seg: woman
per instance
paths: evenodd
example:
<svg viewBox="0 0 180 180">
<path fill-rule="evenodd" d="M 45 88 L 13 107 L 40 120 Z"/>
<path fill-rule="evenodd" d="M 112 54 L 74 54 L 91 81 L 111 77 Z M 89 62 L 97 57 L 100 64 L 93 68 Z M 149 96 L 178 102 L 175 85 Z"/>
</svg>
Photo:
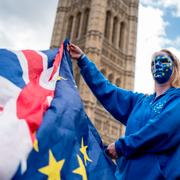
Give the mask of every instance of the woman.
<svg viewBox="0 0 180 180">
<path fill-rule="evenodd" d="M 107 149 L 108 153 L 111 158 L 116 159 L 118 169 L 117 174 L 117 179 L 122 179 L 131 180 L 135 179 L 142 180 L 180 179 L 180 87 L 180 68 L 179 61 L 169 50 L 164 50 L 154 53 L 152 60 L 151 69 L 155 84 L 155 93 L 149 96 L 139 93 L 137 93 L 119 88 L 109 82 L 101 73 L 82 51 L 80 48 L 70 43 L 69 47 L 69 51 L 72 58 L 77 60 L 77 62 L 81 70 L 81 74 L 92 91 L 97 98 L 108 111 L 118 120 L 126 126 L 126 130 L 125 137 L 122 137 L 115 142 L 109 145 Z"/>
</svg>

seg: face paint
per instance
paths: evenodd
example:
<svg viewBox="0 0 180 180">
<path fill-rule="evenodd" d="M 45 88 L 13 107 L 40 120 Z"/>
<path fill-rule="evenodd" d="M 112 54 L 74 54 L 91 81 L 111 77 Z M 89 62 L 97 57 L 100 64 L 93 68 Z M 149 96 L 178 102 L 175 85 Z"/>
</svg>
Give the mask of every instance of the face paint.
<svg viewBox="0 0 180 180">
<path fill-rule="evenodd" d="M 152 61 L 151 69 L 153 77 L 156 81 L 160 84 L 166 83 L 170 78 L 172 74 L 173 68 L 173 62 L 172 58 L 167 55 L 160 55 L 162 54 L 155 56 Z"/>
</svg>

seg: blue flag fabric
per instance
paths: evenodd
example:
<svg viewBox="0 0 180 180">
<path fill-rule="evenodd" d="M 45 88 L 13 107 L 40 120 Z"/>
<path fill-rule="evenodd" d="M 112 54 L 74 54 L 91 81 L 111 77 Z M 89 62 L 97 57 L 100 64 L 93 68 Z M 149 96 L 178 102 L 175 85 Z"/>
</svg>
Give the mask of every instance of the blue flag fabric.
<svg viewBox="0 0 180 180">
<path fill-rule="evenodd" d="M 56 84 L 54 97 L 49 107 L 43 117 L 42 123 L 36 134 L 35 145 L 28 158 L 27 163 L 27 170 L 21 175 L 21 165 L 13 179 L 15 180 L 24 179 L 31 179 L 41 180 L 45 179 L 54 180 L 58 179 L 67 180 L 97 180 L 95 179 L 111 180 L 116 179 L 114 175 L 116 166 L 105 154 L 103 145 L 100 137 L 97 131 L 89 119 L 84 110 L 83 104 L 76 86 L 73 76 L 71 60 L 66 47 L 68 42 L 64 42 L 64 48 L 62 60 L 59 72 L 60 79 L 58 80 Z"/>
</svg>

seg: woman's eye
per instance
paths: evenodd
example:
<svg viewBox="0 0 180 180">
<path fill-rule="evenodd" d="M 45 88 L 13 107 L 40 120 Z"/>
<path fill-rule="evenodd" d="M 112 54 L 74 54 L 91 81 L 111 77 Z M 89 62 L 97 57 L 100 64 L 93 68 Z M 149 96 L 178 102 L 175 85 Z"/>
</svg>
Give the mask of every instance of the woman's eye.
<svg viewBox="0 0 180 180">
<path fill-rule="evenodd" d="M 169 60 L 167 59 L 163 59 L 162 62 L 162 64 L 168 64 L 169 62 Z"/>
</svg>

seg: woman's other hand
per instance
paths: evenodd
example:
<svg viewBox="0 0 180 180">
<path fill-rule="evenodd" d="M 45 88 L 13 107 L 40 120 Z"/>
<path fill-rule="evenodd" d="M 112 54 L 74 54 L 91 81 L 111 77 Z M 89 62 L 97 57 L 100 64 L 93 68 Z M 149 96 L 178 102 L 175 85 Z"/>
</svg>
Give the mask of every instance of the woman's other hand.
<svg viewBox="0 0 180 180">
<path fill-rule="evenodd" d="M 115 143 L 111 143 L 113 144 L 108 145 L 107 150 L 108 155 L 113 159 L 117 159 L 118 158 L 118 154 L 115 148 Z"/>
</svg>

